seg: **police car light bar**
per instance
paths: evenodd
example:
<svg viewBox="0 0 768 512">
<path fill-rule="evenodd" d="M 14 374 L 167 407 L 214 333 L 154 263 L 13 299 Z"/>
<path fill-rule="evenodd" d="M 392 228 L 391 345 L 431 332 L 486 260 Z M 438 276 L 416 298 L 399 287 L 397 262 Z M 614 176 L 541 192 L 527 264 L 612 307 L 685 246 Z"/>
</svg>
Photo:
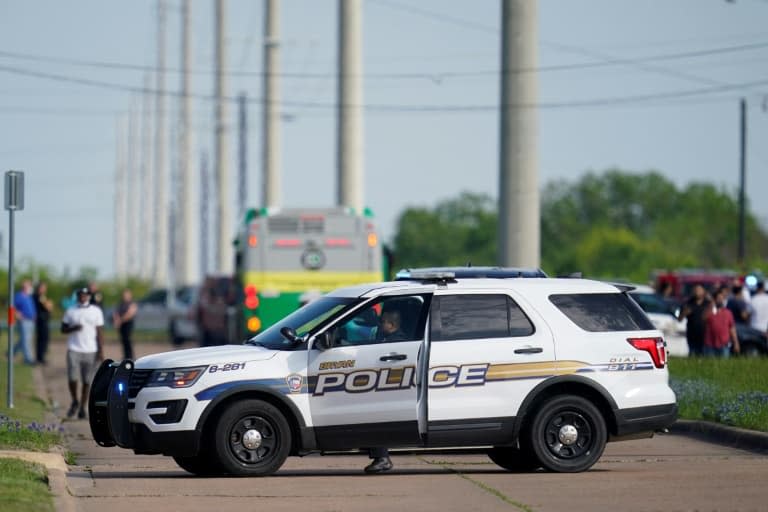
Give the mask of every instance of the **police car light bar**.
<svg viewBox="0 0 768 512">
<path fill-rule="evenodd" d="M 395 277 L 396 280 L 427 280 L 442 281 L 455 279 L 455 272 L 449 271 L 419 270 L 401 269 L 403 270 L 398 271 Z"/>
</svg>

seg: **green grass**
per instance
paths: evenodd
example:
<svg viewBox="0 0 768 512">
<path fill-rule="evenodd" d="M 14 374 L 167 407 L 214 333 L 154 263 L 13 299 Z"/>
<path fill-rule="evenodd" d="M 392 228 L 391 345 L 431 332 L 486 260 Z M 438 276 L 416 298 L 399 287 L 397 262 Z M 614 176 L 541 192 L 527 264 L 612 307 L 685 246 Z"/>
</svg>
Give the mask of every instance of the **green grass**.
<svg viewBox="0 0 768 512">
<path fill-rule="evenodd" d="M 0 356 L 0 449 L 18 449 L 40 451 L 47 451 L 53 446 L 60 443 L 61 439 L 59 425 L 44 423 L 45 414 L 48 409 L 47 403 L 37 395 L 34 388 L 33 369 L 27 365 L 18 364 L 14 365 L 14 408 L 8 408 L 7 395 L 7 361 Z"/>
<path fill-rule="evenodd" d="M 748 429 L 768 432 L 768 358 L 671 358 L 669 364 L 670 378 L 671 384 L 677 395 L 681 418 L 707 420 Z"/>
<path fill-rule="evenodd" d="M 45 470 L 42 466 L 15 459 L 0 458 L 0 510 L 7 512 L 53 512 L 54 508 L 52 496 L 48 488 L 48 482 Z"/>
</svg>

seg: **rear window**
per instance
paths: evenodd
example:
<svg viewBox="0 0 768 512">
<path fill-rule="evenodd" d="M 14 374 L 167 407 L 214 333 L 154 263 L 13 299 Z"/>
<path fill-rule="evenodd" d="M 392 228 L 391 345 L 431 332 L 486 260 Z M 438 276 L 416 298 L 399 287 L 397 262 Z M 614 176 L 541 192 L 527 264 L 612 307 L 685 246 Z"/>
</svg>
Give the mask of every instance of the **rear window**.
<svg viewBox="0 0 768 512">
<path fill-rule="evenodd" d="M 559 294 L 549 296 L 550 301 L 571 320 L 578 326 L 586 331 L 595 332 L 648 330 L 654 329 L 652 324 L 639 306 L 629 297 L 623 293 L 599 293 L 595 294 Z"/>
</svg>

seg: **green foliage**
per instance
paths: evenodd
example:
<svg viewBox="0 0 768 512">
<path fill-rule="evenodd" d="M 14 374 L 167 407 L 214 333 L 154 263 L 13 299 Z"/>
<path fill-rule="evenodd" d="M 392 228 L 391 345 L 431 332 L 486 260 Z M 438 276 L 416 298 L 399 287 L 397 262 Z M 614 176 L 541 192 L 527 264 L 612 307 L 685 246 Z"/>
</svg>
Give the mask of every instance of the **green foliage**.
<svg viewBox="0 0 768 512">
<path fill-rule="evenodd" d="M 50 512 L 54 510 L 53 499 L 48 487 L 48 479 L 44 468 L 39 465 L 15 459 L 0 458 L 0 510 L 18 512 Z"/>
<path fill-rule="evenodd" d="M 134 297 L 140 298 L 150 290 L 150 282 L 134 278 L 130 278 L 126 280 L 99 280 L 97 268 L 86 266 L 73 273 L 68 269 L 57 271 L 49 265 L 40 264 L 28 259 L 21 259 L 15 263 L 14 274 L 16 292 L 19 288 L 22 280 L 29 279 L 36 283 L 43 281 L 48 285 L 48 297 L 54 302 L 54 310 L 52 314 L 54 319 L 61 316 L 75 289 L 87 286 L 91 282 L 95 282 L 102 293 L 104 304 L 114 304 L 118 302 L 122 290 L 127 287 L 133 290 Z M 4 308 L 8 305 L 8 299 L 7 286 L 0 286 L 0 306 Z M 3 284 L 8 282 L 8 275 L 7 268 L 0 268 L 0 280 Z"/>
<path fill-rule="evenodd" d="M 398 231 L 394 241 L 395 249 L 395 259 L 394 268 L 445 265 L 465 265 L 469 263 L 480 265 L 492 264 L 495 260 L 496 218 L 496 204 L 488 195 L 463 192 L 458 198 L 440 202 L 434 210 L 423 208 L 408 208 L 400 216 L 398 222 Z"/>
<path fill-rule="evenodd" d="M 671 384 L 677 395 L 680 417 L 687 419 L 702 419 L 726 424 L 743 428 L 768 432 L 768 358 L 726 358 L 671 358 L 669 366 Z"/>
<path fill-rule="evenodd" d="M 710 184 L 692 183 L 681 189 L 658 172 L 630 173 L 614 169 L 599 174 L 590 172 L 575 182 L 561 180 L 549 183 L 543 189 L 541 200 L 541 230 L 542 268 L 553 275 L 577 272 L 595 278 L 620 278 L 641 282 L 646 281 L 653 270 L 690 267 L 737 269 L 738 219 L 738 203 L 734 194 Z M 455 265 L 496 265 L 497 206 L 493 198 L 464 191 L 457 198 L 440 201 L 434 208 L 416 207 L 406 208 L 399 218 L 394 243 L 395 267 Z M 765 267 L 764 255 L 768 253 L 768 237 L 748 211 L 745 226 L 747 255 L 741 270 Z"/>
</svg>

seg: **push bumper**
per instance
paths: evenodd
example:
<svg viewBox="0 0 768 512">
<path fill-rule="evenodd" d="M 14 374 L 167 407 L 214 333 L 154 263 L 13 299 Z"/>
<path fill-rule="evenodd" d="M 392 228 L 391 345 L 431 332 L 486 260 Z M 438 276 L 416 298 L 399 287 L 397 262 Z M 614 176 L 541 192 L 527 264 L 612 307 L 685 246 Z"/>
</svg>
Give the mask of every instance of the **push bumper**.
<svg viewBox="0 0 768 512">
<path fill-rule="evenodd" d="M 130 449 L 139 454 L 156 454 L 190 456 L 198 453 L 200 437 L 198 430 L 165 432 L 152 432 L 145 425 L 130 423 L 127 412 L 134 404 L 129 402 L 129 387 L 135 364 L 129 360 L 118 362 L 106 359 L 99 368 L 93 380 L 89 401 L 89 418 L 92 435 L 97 444 L 106 447 L 117 446 Z"/>
<path fill-rule="evenodd" d="M 118 446 L 125 448 L 133 448 L 135 444 L 132 428 L 128 420 L 128 403 L 130 378 L 134 368 L 133 361 L 127 360 L 118 363 L 108 358 L 100 366 L 92 382 L 88 405 L 90 426 L 94 440 L 102 447 Z"/>
</svg>

